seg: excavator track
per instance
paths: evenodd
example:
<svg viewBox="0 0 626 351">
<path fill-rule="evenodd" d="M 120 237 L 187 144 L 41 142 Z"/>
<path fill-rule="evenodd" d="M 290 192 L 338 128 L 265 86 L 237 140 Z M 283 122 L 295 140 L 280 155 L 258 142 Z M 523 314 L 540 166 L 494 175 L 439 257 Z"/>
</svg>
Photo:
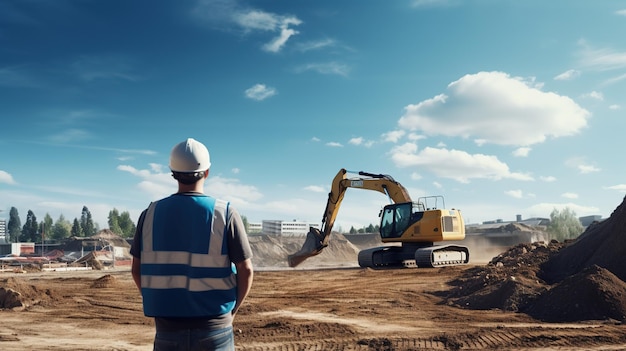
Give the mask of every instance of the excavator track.
<svg viewBox="0 0 626 351">
<path fill-rule="evenodd" d="M 432 246 L 418 249 L 415 253 L 415 259 L 418 267 L 436 267 L 460 265 L 469 263 L 469 251 L 467 247 L 456 245 L 442 245 L 438 246 Z"/>
<path fill-rule="evenodd" d="M 413 268 L 417 267 L 421 268 L 450 266 L 461 265 L 469 263 L 469 251 L 467 247 L 456 245 L 439 245 L 437 246 L 416 247 L 410 246 L 388 246 L 378 247 L 362 250 L 358 255 L 358 262 L 360 267 L 367 268 Z"/>
</svg>

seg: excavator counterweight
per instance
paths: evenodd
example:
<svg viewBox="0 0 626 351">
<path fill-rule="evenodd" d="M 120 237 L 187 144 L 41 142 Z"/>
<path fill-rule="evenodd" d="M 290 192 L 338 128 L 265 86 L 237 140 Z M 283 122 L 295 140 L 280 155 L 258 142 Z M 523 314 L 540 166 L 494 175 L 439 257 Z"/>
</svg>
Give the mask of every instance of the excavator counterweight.
<svg viewBox="0 0 626 351">
<path fill-rule="evenodd" d="M 442 196 L 434 196 L 422 197 L 414 202 L 404 187 L 389 175 L 357 172 L 357 177 L 348 178 L 346 169 L 341 169 L 333 180 L 322 222 L 321 230 L 311 226 L 301 250 L 287 257 L 289 266 L 295 267 L 308 258 L 317 255 L 328 245 L 332 228 L 347 188 L 357 188 L 378 191 L 388 196 L 392 203 L 385 206 L 381 212 L 380 233 L 382 243 L 400 243 L 400 245 L 391 245 L 372 248 L 361 251 L 358 256 L 359 266 L 364 267 L 378 268 L 387 267 L 433 267 L 465 264 L 469 263 L 469 251 L 467 247 L 458 245 L 434 245 L 435 242 L 465 239 L 465 231 L 463 218 L 459 210 L 439 208 L 439 204 L 445 207 Z"/>
</svg>

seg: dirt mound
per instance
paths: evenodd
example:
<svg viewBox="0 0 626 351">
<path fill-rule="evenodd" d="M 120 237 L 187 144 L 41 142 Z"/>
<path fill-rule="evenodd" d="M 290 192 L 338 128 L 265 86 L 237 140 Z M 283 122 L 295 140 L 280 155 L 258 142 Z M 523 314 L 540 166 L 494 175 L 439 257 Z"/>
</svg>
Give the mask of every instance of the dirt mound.
<svg viewBox="0 0 626 351">
<path fill-rule="evenodd" d="M 91 285 L 91 288 L 106 288 L 115 287 L 117 284 L 117 279 L 113 276 L 109 274 L 107 274 L 93 281 Z"/>
<path fill-rule="evenodd" d="M 526 313 L 538 319 L 553 322 L 564 322 L 586 320 L 600 320 L 613 319 L 626 322 L 626 265 L 622 264 L 626 250 L 626 206 L 623 201 L 609 219 L 589 227 L 577 240 L 561 243 L 553 241 L 549 243 L 518 244 L 496 257 L 485 266 L 468 269 L 462 276 L 451 282 L 452 289 L 437 294 L 444 297 L 445 303 L 471 309 L 499 309 Z"/>
<path fill-rule="evenodd" d="M 42 289 L 34 285 L 29 284 L 17 278 L 11 277 L 0 281 L 0 309 L 17 309 L 39 304 L 46 304 L 55 299 L 53 292 L 49 289 Z"/>
<path fill-rule="evenodd" d="M 552 322 L 613 319 L 622 321 L 626 319 L 626 283 L 618 278 L 608 270 L 595 265 L 585 269 L 579 273 L 568 277 L 538 298 L 525 312 L 537 319 Z"/>
<path fill-rule="evenodd" d="M 306 240 L 306 236 L 300 235 L 289 236 L 287 235 L 270 235 L 258 234 L 249 236 L 249 241 L 254 254 L 252 261 L 253 265 L 258 268 L 267 267 L 288 267 L 288 256 L 300 250 Z M 358 265 L 357 257 L 359 249 L 348 240 L 341 234 L 337 233 L 333 233 L 328 245 L 319 255 L 310 257 L 297 267 L 300 268 L 307 268 L 331 266 L 335 267 L 344 265 Z"/>
<path fill-rule="evenodd" d="M 586 268 L 596 265 L 608 269 L 620 279 L 626 282 L 626 267 L 624 260 L 626 253 L 626 199 L 617 207 L 608 219 L 591 226 L 574 242 L 562 250 L 542 266 L 542 275 L 546 281 L 552 283 L 560 281 L 569 276 L 580 272 Z"/>
<path fill-rule="evenodd" d="M 446 298 L 446 303 L 466 308 L 483 310 L 492 309 L 499 309 L 516 312 L 524 310 L 533 299 L 547 289 L 545 282 L 538 277 L 540 265 L 563 246 L 560 242 L 553 241 L 548 244 L 541 242 L 529 244 L 519 244 L 492 259 L 486 266 L 478 266 L 467 270 L 461 276 L 449 283 L 453 286 L 452 290 L 436 293 Z"/>
</svg>

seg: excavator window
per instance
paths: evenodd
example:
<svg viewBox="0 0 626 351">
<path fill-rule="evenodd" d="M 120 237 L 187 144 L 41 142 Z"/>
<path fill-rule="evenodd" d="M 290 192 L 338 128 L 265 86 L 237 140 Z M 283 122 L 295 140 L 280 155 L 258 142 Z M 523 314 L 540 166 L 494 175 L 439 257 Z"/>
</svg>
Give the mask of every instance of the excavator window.
<svg viewBox="0 0 626 351">
<path fill-rule="evenodd" d="M 393 238 L 400 237 L 406 229 L 411 223 L 412 207 L 412 202 L 402 203 L 387 205 L 383 210 L 380 229 L 382 239 L 383 238 Z"/>
</svg>

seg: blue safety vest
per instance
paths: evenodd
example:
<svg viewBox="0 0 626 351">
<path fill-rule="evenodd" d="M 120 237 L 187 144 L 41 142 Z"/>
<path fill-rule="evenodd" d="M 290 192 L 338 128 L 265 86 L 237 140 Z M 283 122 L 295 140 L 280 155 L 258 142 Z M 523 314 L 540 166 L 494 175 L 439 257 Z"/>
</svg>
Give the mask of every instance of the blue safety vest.
<svg viewBox="0 0 626 351">
<path fill-rule="evenodd" d="M 231 312 L 235 305 L 237 293 L 235 269 L 229 258 L 225 236 L 228 214 L 228 203 L 205 195 L 176 194 L 150 204 L 146 212 L 142 230 L 141 267 L 141 288 L 145 316 L 155 317 L 200 317 L 215 316 Z"/>
</svg>

